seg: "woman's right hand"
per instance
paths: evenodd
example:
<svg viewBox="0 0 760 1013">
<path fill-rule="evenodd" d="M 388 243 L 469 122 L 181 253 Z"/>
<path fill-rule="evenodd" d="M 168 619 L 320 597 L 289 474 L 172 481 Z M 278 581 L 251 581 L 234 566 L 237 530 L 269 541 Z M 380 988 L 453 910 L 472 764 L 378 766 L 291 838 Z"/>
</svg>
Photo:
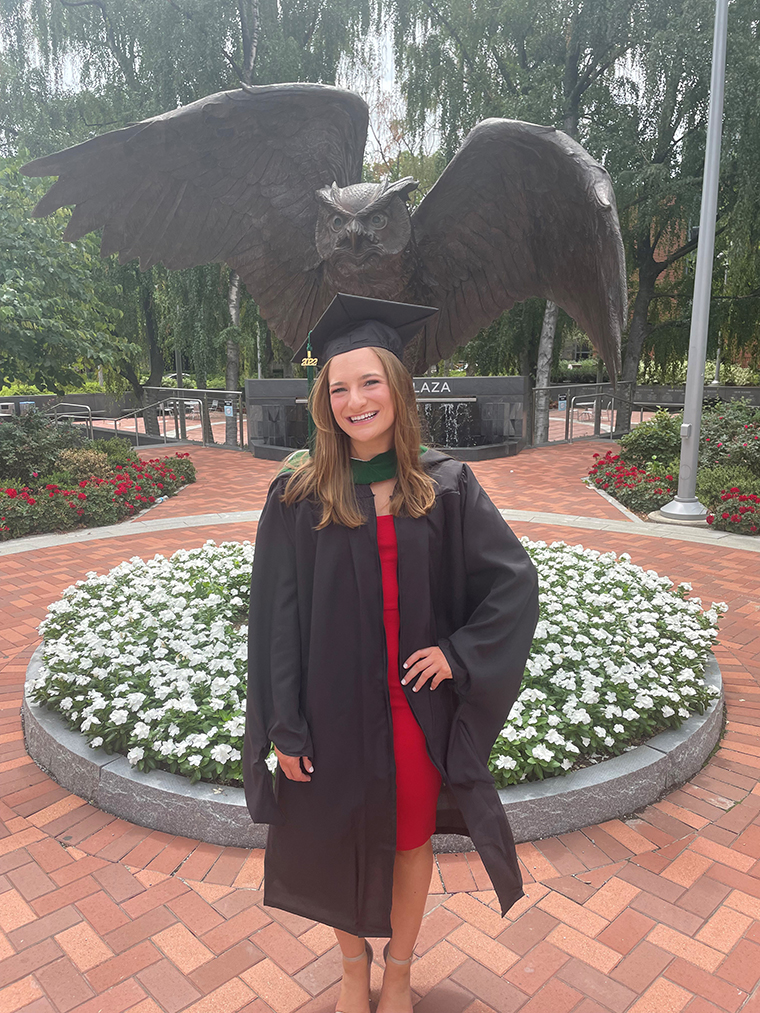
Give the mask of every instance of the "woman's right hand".
<svg viewBox="0 0 760 1013">
<path fill-rule="evenodd" d="M 306 756 L 300 757 L 295 757 L 284 754 L 274 745 L 274 750 L 280 766 L 283 772 L 288 779 L 295 781 L 309 782 L 311 778 L 305 771 L 313 773 L 313 766 L 310 758 Z"/>
</svg>

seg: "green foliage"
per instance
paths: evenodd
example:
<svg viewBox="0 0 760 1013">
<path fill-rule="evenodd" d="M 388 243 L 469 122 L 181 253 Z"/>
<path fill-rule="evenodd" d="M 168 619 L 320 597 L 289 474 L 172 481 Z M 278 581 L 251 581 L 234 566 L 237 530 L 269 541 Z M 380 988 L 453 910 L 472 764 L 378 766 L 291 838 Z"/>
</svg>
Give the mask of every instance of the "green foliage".
<svg viewBox="0 0 760 1013">
<path fill-rule="evenodd" d="M 720 500 L 721 495 L 734 487 L 738 487 L 746 493 L 760 494 L 760 477 L 748 468 L 729 464 L 714 467 L 700 469 L 697 474 L 696 490 L 697 498 L 710 510 L 714 510 Z"/>
<path fill-rule="evenodd" d="M 729 464 L 747 468 L 755 475 L 760 476 L 760 409 L 756 408 L 745 399 L 739 399 L 728 402 L 721 402 L 703 413 L 700 436 L 699 462 L 701 467 L 712 467 Z"/>
<path fill-rule="evenodd" d="M 597 361 L 593 359 L 588 359 L 578 363 L 570 363 L 564 360 L 560 360 L 557 365 L 552 368 L 551 375 L 551 383 L 597 383 Z M 608 380 L 606 368 L 603 372 L 604 381 Z"/>
<path fill-rule="evenodd" d="M 545 301 L 540 299 L 529 299 L 516 306 L 478 334 L 476 338 L 455 353 L 452 358 L 466 362 L 470 375 L 513 375 L 534 373 L 541 327 L 544 313 Z M 565 331 L 571 322 L 565 313 L 560 313 L 555 338 L 555 350 L 561 346 Z"/>
<path fill-rule="evenodd" d="M 81 385 L 81 377 L 73 367 L 78 361 L 93 367 L 96 363 L 113 363 L 126 352 L 125 343 L 117 338 L 114 329 L 119 314 L 103 301 L 104 293 L 95 283 L 92 264 L 97 256 L 97 242 L 92 235 L 75 244 L 62 243 L 60 236 L 69 214 L 62 210 L 49 218 L 33 219 L 30 213 L 48 185 L 43 181 L 26 179 L 18 172 L 18 162 L 10 161 L 0 167 L 0 384 L 16 381 L 54 390 L 64 383 Z"/>
<path fill-rule="evenodd" d="M 756 534 L 760 523 L 760 411 L 744 399 L 710 405 L 703 411 L 696 488 L 697 497 L 709 511 L 708 520 L 714 527 L 739 533 Z M 672 500 L 677 491 L 681 414 L 670 416 L 661 409 L 651 421 L 641 424 L 621 440 L 623 451 L 619 456 L 610 451 L 602 458 L 597 453 L 588 480 L 612 495 L 634 512 L 645 514 L 660 508 Z"/>
<path fill-rule="evenodd" d="M 90 441 L 89 446 L 94 450 L 106 454 L 111 465 L 119 464 L 124 465 L 137 462 L 139 458 L 132 444 L 126 439 L 116 437 L 114 438 L 102 439 Z"/>
<path fill-rule="evenodd" d="M 664 409 L 658 409 L 653 418 L 636 426 L 631 432 L 622 437 L 620 441 L 626 460 L 641 467 L 656 457 L 659 461 L 668 462 L 679 456 L 681 444 L 680 429 L 682 418 L 681 414 L 672 415 Z"/>
<path fill-rule="evenodd" d="M 0 424 L 0 479 L 14 478 L 24 483 L 32 483 L 36 476 L 53 470 L 60 453 L 65 450 L 81 447 L 85 439 L 83 431 L 67 421 L 57 422 L 35 409 L 25 414 L 9 418 Z"/>
</svg>

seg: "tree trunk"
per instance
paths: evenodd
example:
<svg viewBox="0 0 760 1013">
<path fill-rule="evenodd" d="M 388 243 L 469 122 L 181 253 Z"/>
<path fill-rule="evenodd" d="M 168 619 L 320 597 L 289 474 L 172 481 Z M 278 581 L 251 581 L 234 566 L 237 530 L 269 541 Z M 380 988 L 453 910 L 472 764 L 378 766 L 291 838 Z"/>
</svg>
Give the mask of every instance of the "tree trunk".
<svg viewBox="0 0 760 1013">
<path fill-rule="evenodd" d="M 226 388 L 230 391 L 239 390 L 240 342 L 228 339 L 226 349 L 227 354 L 226 377 Z M 239 276 L 233 269 L 230 273 L 230 281 L 228 297 L 228 305 L 231 325 L 237 329 L 240 325 L 240 309 L 242 293 L 242 284 Z M 236 398 L 230 398 L 232 406 L 232 415 L 225 414 L 225 443 L 232 446 L 237 446 L 237 412 L 239 405 Z"/>
<path fill-rule="evenodd" d="M 144 394 L 143 388 L 133 367 L 130 363 L 124 363 L 117 372 L 128 381 L 136 398 L 138 405 L 142 405 Z"/>
<path fill-rule="evenodd" d="M 148 271 L 141 278 L 140 292 L 141 306 L 149 352 L 150 372 L 147 387 L 160 387 L 162 382 L 164 369 L 163 358 L 158 343 L 157 331 L 153 298 L 153 278 L 152 271 Z M 144 408 L 145 434 L 159 436 L 161 431 L 159 425 L 157 411 L 145 405 L 144 391 L 140 391 L 143 395 L 141 402 Z M 155 402 L 155 395 L 151 394 L 149 400 Z"/>
<path fill-rule="evenodd" d="M 542 326 L 538 350 L 535 384 L 536 388 L 546 388 L 550 383 L 551 366 L 558 314 L 558 305 L 551 300 L 547 300 Z M 545 390 L 537 390 L 535 394 L 534 408 L 535 430 L 534 441 L 536 445 L 548 442 L 549 430 L 549 392 Z"/>
<path fill-rule="evenodd" d="M 240 74 L 242 84 L 251 85 L 257 53 L 260 31 L 259 0 L 237 0 L 243 59 Z M 227 340 L 226 388 L 231 391 L 239 389 L 240 346 L 238 342 Z M 239 275 L 234 270 L 230 272 L 228 303 L 231 325 L 239 328 L 242 285 Z M 237 411 L 240 405 L 233 397 L 232 402 L 233 414 L 225 416 L 225 444 L 233 446 L 237 446 Z"/>
<path fill-rule="evenodd" d="M 648 311 L 655 294 L 656 281 L 660 271 L 658 263 L 654 259 L 654 251 L 648 236 L 644 236 L 637 244 L 639 285 L 634 304 L 632 317 L 621 375 L 624 385 L 624 396 L 631 401 L 635 400 L 636 384 L 641 353 L 650 329 L 648 318 Z M 624 432 L 629 431 L 632 408 L 628 402 L 620 402 L 616 430 Z"/>
</svg>

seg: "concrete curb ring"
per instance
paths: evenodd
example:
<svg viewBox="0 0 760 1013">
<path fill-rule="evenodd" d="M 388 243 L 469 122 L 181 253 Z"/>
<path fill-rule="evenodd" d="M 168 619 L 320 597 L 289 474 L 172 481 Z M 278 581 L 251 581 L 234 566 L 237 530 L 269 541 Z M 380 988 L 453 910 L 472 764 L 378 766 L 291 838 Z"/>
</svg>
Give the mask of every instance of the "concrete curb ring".
<svg viewBox="0 0 760 1013">
<path fill-rule="evenodd" d="M 192 785 L 187 778 L 157 769 L 145 774 L 132 767 L 124 756 L 89 747 L 83 735 L 68 728 L 60 715 L 34 703 L 30 696 L 30 682 L 40 675 L 43 645 L 36 649 L 27 669 L 22 716 L 26 748 L 35 762 L 61 785 L 104 811 L 127 821 L 168 834 L 198 839 L 215 845 L 254 848 L 264 847 L 268 826 L 251 822 L 242 788 L 217 786 L 202 781 Z M 720 693 L 703 715 L 691 715 L 679 729 L 666 731 L 624 754 L 564 775 L 501 789 L 499 793 L 517 843 L 563 834 L 628 815 L 645 807 L 698 772 L 720 739 L 723 721 L 723 689 L 720 668 L 711 654 L 705 672 L 705 682 Z M 469 838 L 453 835 L 439 835 L 432 838 L 436 852 L 457 852 L 473 850 Z"/>
</svg>

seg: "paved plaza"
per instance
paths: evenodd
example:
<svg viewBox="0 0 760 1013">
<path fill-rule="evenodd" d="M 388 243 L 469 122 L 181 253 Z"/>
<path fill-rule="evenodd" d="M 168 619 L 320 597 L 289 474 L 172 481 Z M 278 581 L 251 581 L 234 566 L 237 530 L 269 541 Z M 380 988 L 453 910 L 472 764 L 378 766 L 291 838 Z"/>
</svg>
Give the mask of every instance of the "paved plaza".
<svg viewBox="0 0 760 1013">
<path fill-rule="evenodd" d="M 634 563 L 691 584 L 703 601 L 727 601 L 716 654 L 725 682 L 728 722 L 720 747 L 698 775 L 666 798 L 627 818 L 518 846 L 527 895 L 503 919 L 477 854 L 438 855 L 411 977 L 422 1013 L 760 1013 L 760 540 L 643 523 L 581 483 L 595 450 L 605 454 L 608 441 L 529 450 L 514 458 L 472 465 L 479 479 L 520 536 L 630 553 Z M 216 540 L 255 539 L 257 515 L 277 465 L 228 448 L 189 448 L 199 481 L 131 521 L 104 529 L 0 543 L 0 596 L 4 621 L 0 645 L 0 1013 L 334 1013 L 341 961 L 332 930 L 262 905 L 263 852 L 219 847 L 126 824 L 60 787 L 31 760 L 24 747 L 20 711 L 25 669 L 38 642 L 37 625 L 61 590 L 92 570 L 102 572 L 135 555 L 150 557 Z M 375 997 L 383 974 L 380 942 L 371 975 Z"/>
</svg>

